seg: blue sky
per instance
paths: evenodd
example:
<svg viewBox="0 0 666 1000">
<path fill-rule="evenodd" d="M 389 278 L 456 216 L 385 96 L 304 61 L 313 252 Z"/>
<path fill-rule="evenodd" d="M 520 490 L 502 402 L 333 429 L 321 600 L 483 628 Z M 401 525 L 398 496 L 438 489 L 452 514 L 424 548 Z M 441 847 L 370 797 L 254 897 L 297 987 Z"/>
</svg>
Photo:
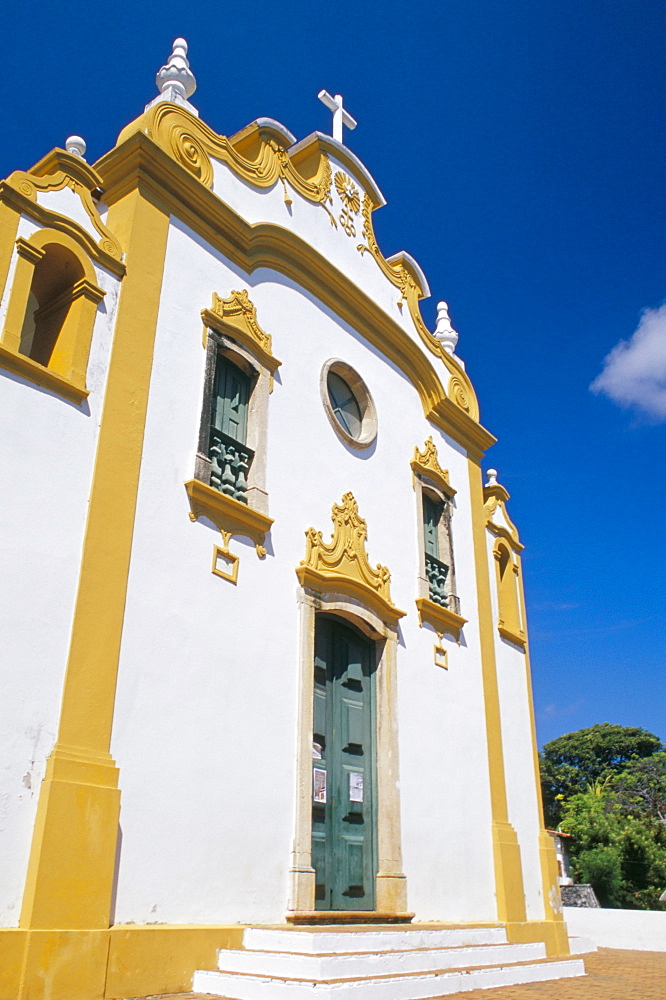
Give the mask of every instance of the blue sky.
<svg viewBox="0 0 666 1000">
<path fill-rule="evenodd" d="M 92 163 L 155 94 L 154 73 L 167 60 L 174 37 L 184 35 L 199 87 L 192 101 L 214 130 L 229 135 L 259 116 L 278 118 L 299 138 L 316 129 L 330 132 L 330 115 L 315 97 L 321 88 L 340 94 L 360 125 L 345 140 L 373 174 L 389 204 L 374 216 L 378 239 L 386 255 L 405 248 L 421 263 L 433 291 L 422 312 L 432 328 L 438 299 L 447 299 L 460 339 L 458 347 L 479 394 L 483 422 L 500 440 L 486 460 L 512 495 L 510 511 L 522 535 L 539 741 L 602 721 L 643 726 L 666 740 L 666 537 L 661 509 L 666 485 L 666 296 L 664 163 L 666 5 L 660 0 L 424 0 L 317 4 L 302 2 L 112 4 L 12 5 L 4 15 L 1 176 L 27 167 L 73 132 L 84 136 Z"/>
</svg>

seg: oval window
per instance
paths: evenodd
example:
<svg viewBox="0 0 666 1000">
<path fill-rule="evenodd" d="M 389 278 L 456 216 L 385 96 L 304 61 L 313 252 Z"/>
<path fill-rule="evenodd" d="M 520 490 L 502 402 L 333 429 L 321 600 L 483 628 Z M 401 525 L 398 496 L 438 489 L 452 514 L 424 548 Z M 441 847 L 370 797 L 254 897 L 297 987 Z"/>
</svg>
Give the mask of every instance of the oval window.
<svg viewBox="0 0 666 1000">
<path fill-rule="evenodd" d="M 321 378 L 321 393 L 326 412 L 332 425 L 340 437 L 348 444 L 356 448 L 365 448 L 374 441 L 377 431 L 377 421 L 374 403 L 364 382 L 350 366 L 338 359 L 332 359 L 324 365 Z"/>
<path fill-rule="evenodd" d="M 339 422 L 347 433 L 356 440 L 360 437 L 362 429 L 362 419 L 361 410 L 357 400 L 347 383 L 333 371 L 329 371 L 327 379 L 327 385 L 330 403 L 334 414 Z"/>
</svg>

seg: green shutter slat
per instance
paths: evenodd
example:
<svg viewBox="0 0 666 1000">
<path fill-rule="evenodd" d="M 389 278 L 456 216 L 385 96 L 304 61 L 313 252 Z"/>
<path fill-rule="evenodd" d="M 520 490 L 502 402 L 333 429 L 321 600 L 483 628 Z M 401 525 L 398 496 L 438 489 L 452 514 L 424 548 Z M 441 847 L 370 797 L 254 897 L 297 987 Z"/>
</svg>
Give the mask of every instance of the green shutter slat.
<svg viewBox="0 0 666 1000">
<path fill-rule="evenodd" d="M 250 378 L 228 359 L 219 354 L 217 361 L 215 376 L 215 394 L 213 410 L 213 424 L 215 428 L 242 444 L 246 442 L 247 422 L 247 411 L 250 392 Z"/>
</svg>

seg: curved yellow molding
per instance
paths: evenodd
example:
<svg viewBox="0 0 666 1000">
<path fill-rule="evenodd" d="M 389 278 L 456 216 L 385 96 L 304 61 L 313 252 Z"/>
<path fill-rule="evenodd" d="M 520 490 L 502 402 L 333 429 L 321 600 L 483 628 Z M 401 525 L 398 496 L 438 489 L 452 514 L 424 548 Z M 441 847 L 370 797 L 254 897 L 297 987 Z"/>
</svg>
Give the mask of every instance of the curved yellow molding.
<svg viewBox="0 0 666 1000">
<path fill-rule="evenodd" d="M 341 505 L 334 504 L 332 510 L 333 531 L 331 543 L 326 544 L 320 531 L 310 527 L 306 533 L 306 555 L 296 571 L 302 586 L 321 592 L 340 591 L 372 607 L 383 621 L 394 625 L 405 614 L 393 605 L 390 594 L 390 572 L 386 567 L 379 564 L 374 568 L 370 565 L 365 546 L 367 535 L 366 521 L 359 516 L 357 504 L 351 491 L 343 495 Z"/>
<path fill-rule="evenodd" d="M 54 149 L 41 160 L 29 171 L 15 171 L 7 179 L 5 183 L 31 202 L 37 205 L 37 192 L 59 191 L 68 186 L 79 198 L 90 220 L 100 237 L 98 244 L 100 251 L 119 262 L 122 258 L 122 249 L 117 239 L 103 222 L 92 198 L 92 191 L 101 187 L 101 178 L 92 168 L 78 157 L 59 149 Z M 49 213 L 56 216 L 60 213 Z"/>
<path fill-rule="evenodd" d="M 442 469 L 439 463 L 437 450 L 431 435 L 426 441 L 422 452 L 415 446 L 413 459 L 410 464 L 413 472 L 417 475 L 427 477 L 437 485 L 443 492 L 452 497 L 456 494 L 456 490 L 450 485 L 448 470 Z"/>
<path fill-rule="evenodd" d="M 104 182 L 106 203 L 112 205 L 139 184 L 209 245 L 249 274 L 260 268 L 271 269 L 295 281 L 356 331 L 404 374 L 418 392 L 426 419 L 466 448 L 467 452 L 477 460 L 497 440 L 474 417 L 449 398 L 433 365 L 419 344 L 372 299 L 314 248 L 290 231 L 271 223 L 249 224 L 224 202 L 188 173 L 141 131 L 128 131 L 126 139 L 97 162 L 96 167 Z"/>
<path fill-rule="evenodd" d="M 499 483 L 485 486 L 483 491 L 484 501 L 484 510 L 486 517 L 486 526 L 492 533 L 505 539 L 516 553 L 520 553 L 525 548 L 520 541 L 517 528 L 509 516 L 506 506 L 510 496 L 507 490 Z M 507 526 L 493 522 L 493 516 L 499 506 Z"/>
<path fill-rule="evenodd" d="M 259 326 L 257 319 L 256 308 L 249 298 L 247 290 L 232 291 L 225 299 L 213 292 L 212 308 L 203 310 L 201 314 L 206 327 L 211 327 L 222 333 L 228 332 L 252 351 L 256 358 L 273 374 L 282 363 L 272 354 L 272 337 Z"/>
<path fill-rule="evenodd" d="M 310 178 L 303 176 L 290 160 L 286 148 L 273 137 L 264 140 L 259 127 L 249 136 L 244 129 L 242 148 L 255 153 L 252 158 L 243 154 L 230 139 L 215 132 L 203 121 L 177 105 L 164 102 L 155 106 L 120 133 L 118 145 L 140 128 L 208 189 L 213 185 L 214 174 L 211 158 L 224 163 L 246 182 L 258 188 L 269 188 L 279 181 L 283 183 L 285 202 L 291 204 L 287 184 L 308 200 L 321 205 L 327 211 L 332 225 L 337 227 L 337 223 L 328 206 L 331 202 L 331 169 L 328 157 L 322 153 L 316 174 Z"/>
<path fill-rule="evenodd" d="M 410 268 L 403 258 L 389 261 L 385 258 L 376 241 L 372 219 L 373 203 L 367 192 L 363 199 L 362 213 L 364 224 L 363 234 L 366 240 L 366 244 L 358 244 L 357 248 L 361 254 L 369 251 L 386 277 L 400 291 L 399 305 L 406 301 L 414 325 L 421 339 L 428 350 L 442 361 L 448 370 L 450 377 L 446 395 L 458 406 L 475 420 L 479 419 L 478 401 L 469 377 L 427 328 L 421 316 L 419 305 L 419 300 L 424 297 L 424 291 L 414 268 Z"/>
</svg>

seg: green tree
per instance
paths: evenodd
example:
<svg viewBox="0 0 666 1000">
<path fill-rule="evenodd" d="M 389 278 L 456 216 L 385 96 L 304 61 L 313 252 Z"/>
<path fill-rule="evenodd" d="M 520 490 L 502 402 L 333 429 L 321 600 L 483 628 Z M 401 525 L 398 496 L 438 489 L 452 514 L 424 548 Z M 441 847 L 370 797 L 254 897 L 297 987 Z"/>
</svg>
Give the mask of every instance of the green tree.
<svg viewBox="0 0 666 1000">
<path fill-rule="evenodd" d="M 647 810 L 631 812 L 615 790 L 613 779 L 606 779 L 571 797 L 564 803 L 561 829 L 571 834 L 571 865 L 575 881 L 592 884 L 602 906 L 647 909 L 666 909 L 666 904 L 660 903 L 659 898 L 666 887 L 666 825 L 655 819 Z"/>
<path fill-rule="evenodd" d="M 628 763 L 623 771 L 612 779 L 612 789 L 619 803 L 627 813 L 638 813 L 666 827 L 666 752 L 658 752 L 649 757 L 634 760 Z"/>
<path fill-rule="evenodd" d="M 597 781 L 622 772 L 630 761 L 648 758 L 665 749 L 658 737 L 642 728 L 603 723 L 562 736 L 545 744 L 540 756 L 542 789 L 547 826 L 556 827 L 561 820 L 563 803 L 573 795 L 583 792 Z"/>
</svg>

